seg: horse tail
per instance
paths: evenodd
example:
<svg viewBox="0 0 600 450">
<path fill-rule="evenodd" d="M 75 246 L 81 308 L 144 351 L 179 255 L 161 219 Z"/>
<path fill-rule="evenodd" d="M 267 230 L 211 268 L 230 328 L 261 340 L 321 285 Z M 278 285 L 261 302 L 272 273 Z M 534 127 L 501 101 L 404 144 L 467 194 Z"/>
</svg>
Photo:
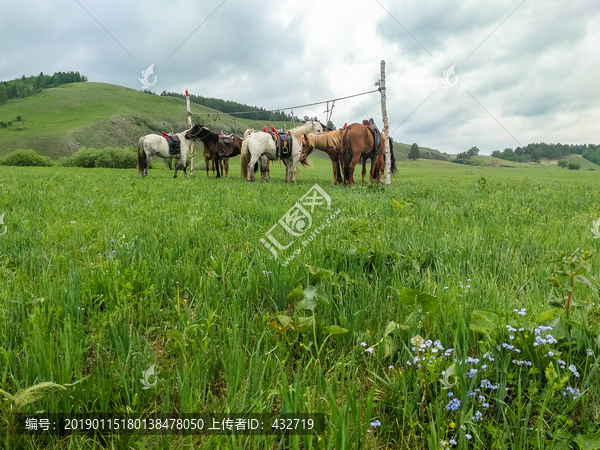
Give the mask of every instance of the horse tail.
<svg viewBox="0 0 600 450">
<path fill-rule="evenodd" d="M 391 172 L 394 177 L 397 173 L 397 169 L 395 157 L 393 150 L 393 142 L 391 138 L 391 137 L 388 138 L 389 142 L 391 159 Z"/>
<path fill-rule="evenodd" d="M 144 137 L 141 137 L 139 141 L 137 146 L 138 150 L 138 174 L 142 174 L 147 161 L 147 157 L 146 153 L 144 149 Z"/>
<path fill-rule="evenodd" d="M 248 165 L 251 159 L 249 150 L 248 145 L 249 147 L 249 136 L 245 136 L 242 142 L 241 149 L 241 178 L 246 179 L 248 175 Z"/>
<path fill-rule="evenodd" d="M 350 136 L 349 135 L 350 127 L 348 127 L 343 135 L 342 141 L 343 163 L 344 177 L 349 180 L 349 167 L 351 163 L 353 158 L 353 154 Z"/>
</svg>

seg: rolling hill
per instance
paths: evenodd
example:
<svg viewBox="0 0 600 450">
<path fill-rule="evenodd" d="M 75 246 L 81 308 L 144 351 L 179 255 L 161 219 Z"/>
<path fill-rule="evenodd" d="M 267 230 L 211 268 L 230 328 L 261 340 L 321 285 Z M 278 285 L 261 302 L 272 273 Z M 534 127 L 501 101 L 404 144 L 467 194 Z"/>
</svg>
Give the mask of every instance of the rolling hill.
<svg viewBox="0 0 600 450">
<path fill-rule="evenodd" d="M 56 88 L 46 89 L 27 98 L 10 100 L 0 108 L 0 121 L 13 121 L 12 127 L 0 129 L 0 157 L 18 148 L 30 148 L 43 155 L 53 158 L 68 156 L 82 147 L 99 148 L 109 146 L 122 147 L 136 144 L 140 136 L 162 131 L 187 129 L 186 105 L 184 100 L 171 97 L 152 95 L 124 87 L 103 83 L 84 82 L 63 85 Z M 192 120 L 213 126 L 217 130 L 239 134 L 248 128 L 263 128 L 263 123 L 245 119 L 234 118 L 214 110 L 192 103 L 192 114 L 211 114 L 194 116 Z M 281 127 L 284 122 L 272 122 L 277 127 Z M 17 116 L 22 116 L 22 121 L 16 121 Z M 295 126 L 288 122 L 287 127 Z"/>
</svg>

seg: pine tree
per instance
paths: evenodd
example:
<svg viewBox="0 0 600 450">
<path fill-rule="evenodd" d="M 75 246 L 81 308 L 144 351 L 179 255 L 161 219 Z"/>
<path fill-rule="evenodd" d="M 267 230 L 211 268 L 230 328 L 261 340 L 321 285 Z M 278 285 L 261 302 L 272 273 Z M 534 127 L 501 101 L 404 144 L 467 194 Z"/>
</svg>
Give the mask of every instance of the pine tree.
<svg viewBox="0 0 600 450">
<path fill-rule="evenodd" d="M 415 143 L 413 143 L 408 154 L 408 158 L 414 160 L 418 159 L 420 156 L 419 148 L 417 144 Z"/>
</svg>

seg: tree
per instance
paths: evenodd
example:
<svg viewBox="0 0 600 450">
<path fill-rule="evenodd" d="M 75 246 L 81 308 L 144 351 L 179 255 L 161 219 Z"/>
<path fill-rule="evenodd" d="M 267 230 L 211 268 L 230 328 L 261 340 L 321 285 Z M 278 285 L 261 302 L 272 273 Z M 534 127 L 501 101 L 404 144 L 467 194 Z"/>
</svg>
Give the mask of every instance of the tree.
<svg viewBox="0 0 600 450">
<path fill-rule="evenodd" d="M 327 123 L 327 128 L 331 129 L 332 130 L 336 130 L 336 128 L 334 124 L 333 124 L 331 120 L 330 119 Z"/>
<path fill-rule="evenodd" d="M 468 155 L 471 156 L 477 156 L 479 152 L 479 150 L 476 146 L 472 146 L 467 152 Z"/>
<path fill-rule="evenodd" d="M 559 167 L 563 169 L 567 167 L 568 163 L 568 161 L 564 160 L 559 160 L 557 164 L 558 164 Z"/>
<path fill-rule="evenodd" d="M 572 162 L 568 164 L 568 169 L 571 170 L 579 170 L 581 166 L 581 164 L 577 162 Z"/>
<path fill-rule="evenodd" d="M 415 143 L 413 143 L 410 149 L 408 154 L 408 158 L 414 160 L 418 159 L 420 157 L 420 153 L 418 145 Z"/>
<path fill-rule="evenodd" d="M 457 155 L 456 159 L 470 159 L 470 154 L 469 156 L 468 152 L 462 152 L 458 154 Z"/>
<path fill-rule="evenodd" d="M 22 121 L 22 115 L 21 117 L 20 115 L 16 117 L 16 121 L 18 121 L 18 122 Z"/>
<path fill-rule="evenodd" d="M 536 162 L 539 162 L 544 155 L 543 149 L 537 148 L 532 151 L 531 156 L 532 160 Z"/>
</svg>

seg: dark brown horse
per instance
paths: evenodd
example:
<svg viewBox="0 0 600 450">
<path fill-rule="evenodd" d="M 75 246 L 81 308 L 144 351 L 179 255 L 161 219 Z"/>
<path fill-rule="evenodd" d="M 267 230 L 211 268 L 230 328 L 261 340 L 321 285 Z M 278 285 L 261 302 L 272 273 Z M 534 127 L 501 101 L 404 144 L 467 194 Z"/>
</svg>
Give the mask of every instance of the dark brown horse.
<svg viewBox="0 0 600 450">
<path fill-rule="evenodd" d="M 301 144 L 302 148 L 301 152 L 300 161 L 305 161 L 312 151 L 316 148 L 325 152 L 331 158 L 333 169 L 333 186 L 338 182 L 342 183 L 340 165 L 343 161 L 343 149 L 342 145 L 344 130 L 334 130 L 317 134 L 313 133 L 301 135 Z"/>
<path fill-rule="evenodd" d="M 229 158 L 237 156 L 241 154 L 242 139 L 238 137 L 227 138 L 225 137 L 221 137 L 218 144 L 219 148 L 219 155 L 221 167 L 221 173 L 224 172 L 226 177 L 228 177 L 229 167 Z"/>
<path fill-rule="evenodd" d="M 204 144 L 204 156 L 207 163 L 207 177 L 208 175 L 208 165 L 207 154 L 210 161 L 216 164 L 216 178 L 221 178 L 219 163 L 219 135 L 210 131 L 208 127 L 197 123 L 194 129 L 190 133 L 193 139 L 199 139 Z"/>
<path fill-rule="evenodd" d="M 362 158 L 369 158 L 373 160 L 376 155 L 381 152 L 381 148 L 376 150 L 374 143 L 375 143 L 373 134 L 366 126 L 355 122 L 347 127 L 343 135 L 344 180 L 343 185 L 346 186 L 354 184 L 353 174 L 356 166 Z M 375 165 L 372 163 L 370 176 L 372 181 L 374 175 Z"/>
</svg>

